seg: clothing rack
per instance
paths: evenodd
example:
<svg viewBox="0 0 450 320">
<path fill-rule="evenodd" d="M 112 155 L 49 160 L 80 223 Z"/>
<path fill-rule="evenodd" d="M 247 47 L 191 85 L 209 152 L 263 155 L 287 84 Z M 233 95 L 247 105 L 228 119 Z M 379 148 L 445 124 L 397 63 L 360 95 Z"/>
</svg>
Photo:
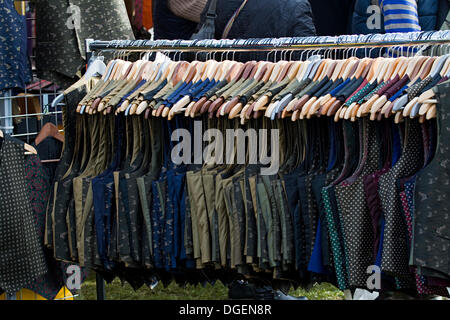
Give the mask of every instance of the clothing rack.
<svg viewBox="0 0 450 320">
<path fill-rule="evenodd" d="M 256 52 L 312 50 L 326 50 L 341 49 L 345 50 L 363 48 L 410 47 L 419 47 L 423 50 L 431 46 L 450 45 L 450 31 L 430 31 L 426 32 L 395 33 L 381 34 L 328 36 L 296 37 L 251 39 L 225 39 L 217 40 L 213 39 L 195 40 L 118 40 L 106 41 L 90 39 L 86 39 L 86 54 L 88 61 L 92 54 L 97 55 L 102 52 L 155 52 L 159 51 L 168 52 Z M 104 300 L 106 295 L 105 282 L 101 274 L 96 274 L 96 282 L 97 300 Z"/>
<path fill-rule="evenodd" d="M 213 51 L 219 52 L 234 51 L 257 51 L 290 50 L 333 49 L 360 48 L 398 46 L 413 46 L 444 45 L 450 43 L 450 31 L 432 31 L 430 32 L 422 32 L 379 34 L 358 35 L 326 36 L 279 38 L 247 39 L 236 39 L 232 40 L 228 39 L 216 40 L 212 39 L 198 40 L 114 40 L 110 41 L 92 40 L 88 41 L 89 47 L 88 51 L 115 51 L 119 50 L 132 52 L 147 51 L 170 51 L 192 52 Z"/>
</svg>

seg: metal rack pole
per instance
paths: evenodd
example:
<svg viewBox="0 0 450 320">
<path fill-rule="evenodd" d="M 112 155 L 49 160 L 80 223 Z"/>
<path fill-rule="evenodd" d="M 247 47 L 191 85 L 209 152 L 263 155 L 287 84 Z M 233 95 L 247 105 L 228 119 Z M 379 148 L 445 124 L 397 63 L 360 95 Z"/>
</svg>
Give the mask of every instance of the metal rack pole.
<svg viewBox="0 0 450 320">
<path fill-rule="evenodd" d="M 420 32 L 381 34 L 358 35 L 348 35 L 332 37 L 327 36 L 317 37 L 270 38 L 258 39 L 239 39 L 231 40 L 227 39 L 217 40 L 210 39 L 202 40 L 118 40 L 106 41 L 96 40 L 89 43 L 90 50 L 95 51 L 99 50 L 104 51 L 124 50 L 132 52 L 135 51 L 187 51 L 191 52 L 212 51 L 222 52 L 227 51 L 269 51 L 277 49 L 282 50 L 334 49 L 374 47 L 399 46 L 436 45 L 450 43 L 450 31 L 432 31 L 430 32 Z"/>
<path fill-rule="evenodd" d="M 11 98 L 12 94 L 12 90 L 8 90 L 5 94 L 0 100 L 0 106 L 2 106 L 0 112 L 0 120 L 3 120 L 3 126 L 1 122 L 0 125 L 0 129 L 6 133 L 8 134 L 12 134 L 14 129 L 12 117 L 12 100 Z"/>
<path fill-rule="evenodd" d="M 105 300 L 106 294 L 105 282 L 103 277 L 100 274 L 96 273 L 96 294 L 97 300 Z M 86 54 L 86 58 L 87 64 L 89 64 L 92 53 L 91 44 L 93 41 L 93 39 L 86 39 L 85 42 Z"/>
</svg>

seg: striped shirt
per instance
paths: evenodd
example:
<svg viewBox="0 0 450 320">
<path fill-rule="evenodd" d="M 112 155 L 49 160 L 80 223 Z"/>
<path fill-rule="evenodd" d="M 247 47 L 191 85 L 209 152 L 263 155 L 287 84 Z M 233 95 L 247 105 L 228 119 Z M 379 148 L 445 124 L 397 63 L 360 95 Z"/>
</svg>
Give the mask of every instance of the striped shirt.
<svg viewBox="0 0 450 320">
<path fill-rule="evenodd" d="M 378 0 L 383 13 L 385 30 L 387 33 L 402 32 L 414 32 L 421 31 L 418 17 L 417 4 L 415 0 Z"/>
</svg>

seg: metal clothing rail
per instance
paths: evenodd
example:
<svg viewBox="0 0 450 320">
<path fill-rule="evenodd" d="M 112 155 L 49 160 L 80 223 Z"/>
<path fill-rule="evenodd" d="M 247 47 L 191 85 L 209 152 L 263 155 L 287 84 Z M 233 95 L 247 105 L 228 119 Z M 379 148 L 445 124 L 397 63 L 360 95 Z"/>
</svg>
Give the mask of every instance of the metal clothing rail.
<svg viewBox="0 0 450 320">
<path fill-rule="evenodd" d="M 86 39 L 86 55 L 89 62 L 92 52 L 105 51 L 126 51 L 131 52 L 154 51 L 179 52 L 199 52 L 210 51 L 219 52 L 242 51 L 246 52 L 253 51 L 296 50 L 330 49 L 368 48 L 398 46 L 445 45 L 450 45 L 450 31 L 435 31 L 431 32 L 396 33 L 386 34 L 352 35 L 316 37 L 272 38 L 256 39 L 239 39 L 231 40 L 227 39 L 217 40 L 210 39 L 202 40 L 121 40 L 104 41 L 100 40 Z M 96 282 L 97 300 L 106 300 L 106 295 L 105 282 L 103 278 L 100 274 L 96 274 Z"/>
<path fill-rule="evenodd" d="M 187 51 L 191 52 L 200 51 L 256 51 L 287 50 L 330 49 L 361 48 L 376 47 L 399 46 L 438 45 L 450 44 L 450 31 L 430 31 L 426 32 L 396 33 L 380 34 L 331 36 L 297 37 L 288 38 L 238 39 L 231 40 L 227 39 L 217 40 L 212 39 L 198 40 L 116 40 L 109 41 L 93 40 L 88 42 L 90 51 L 114 51 L 118 50 L 135 51 Z"/>
</svg>

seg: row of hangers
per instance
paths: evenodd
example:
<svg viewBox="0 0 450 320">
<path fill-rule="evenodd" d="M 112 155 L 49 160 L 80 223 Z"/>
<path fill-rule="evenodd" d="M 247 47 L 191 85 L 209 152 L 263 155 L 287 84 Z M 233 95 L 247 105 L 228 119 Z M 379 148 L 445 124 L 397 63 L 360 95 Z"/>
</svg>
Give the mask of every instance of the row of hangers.
<svg viewBox="0 0 450 320">
<path fill-rule="evenodd" d="M 375 95 L 363 103 L 353 102 L 349 105 L 343 104 L 330 94 L 315 97 L 306 95 L 296 97 L 289 92 L 274 101 L 270 90 L 282 86 L 291 86 L 306 79 L 319 82 L 326 77 L 331 81 L 364 78 L 369 84 L 386 82 L 405 77 L 409 78 L 408 84 L 412 84 L 429 76 L 450 76 L 450 54 L 438 57 L 421 56 L 390 58 L 351 58 L 340 60 L 321 58 L 303 61 L 250 61 L 246 63 L 227 60 L 221 62 L 211 59 L 204 62 L 196 60 L 192 62 L 168 60 L 150 61 L 140 59 L 135 62 L 116 59 L 109 61 L 102 77 L 77 107 L 77 112 L 83 114 L 110 113 L 130 115 L 140 115 L 160 117 L 171 119 L 178 113 L 192 118 L 206 113 L 211 117 L 227 117 L 231 119 L 240 118 L 242 124 L 251 118 L 265 116 L 272 119 L 290 117 L 293 121 L 319 116 L 333 116 L 336 121 L 343 119 L 354 121 L 358 118 L 368 116 L 373 120 L 394 116 L 397 123 L 407 117 L 412 118 L 419 117 L 421 121 L 436 117 L 436 103 L 433 90 L 429 90 L 409 101 L 405 93 L 394 101 L 388 101 L 387 97 Z M 169 99 L 162 100 L 144 99 L 146 93 L 160 89 L 150 97 L 154 97 L 168 89 L 169 93 L 180 87 L 185 89 L 184 94 L 175 95 L 165 94 Z M 198 96 L 194 99 L 193 95 L 209 88 L 228 87 L 222 95 Z M 256 97 L 248 94 L 264 84 L 269 89 Z M 119 105 L 120 98 L 134 90 L 136 90 Z"/>
</svg>

